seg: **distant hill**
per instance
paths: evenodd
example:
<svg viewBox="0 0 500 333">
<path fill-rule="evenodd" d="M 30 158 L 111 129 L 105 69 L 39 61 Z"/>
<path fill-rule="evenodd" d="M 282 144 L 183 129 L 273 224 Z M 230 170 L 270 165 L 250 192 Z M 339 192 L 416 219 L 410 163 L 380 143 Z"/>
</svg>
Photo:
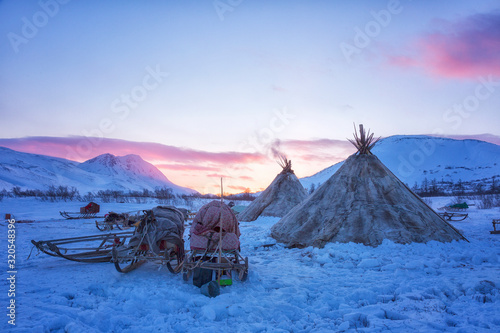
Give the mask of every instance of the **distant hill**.
<svg viewBox="0 0 500 333">
<path fill-rule="evenodd" d="M 111 154 L 104 154 L 84 162 L 80 163 L 64 159 L 35 154 L 18 152 L 4 147 L 0 147 L 0 187 L 9 190 L 14 186 L 18 186 L 24 189 L 35 189 L 46 190 L 50 185 L 61 186 L 74 186 L 82 193 L 90 191 L 105 190 L 140 191 L 144 189 L 153 190 L 159 187 L 171 188 L 175 194 L 185 194 L 198 193 L 194 190 L 179 186 L 173 183 L 153 165 L 145 161 L 138 155 L 115 156 Z"/>
<path fill-rule="evenodd" d="M 466 189 L 471 189 L 481 183 L 486 187 L 491 186 L 494 176 L 500 184 L 500 146 L 494 144 L 476 140 L 459 140 L 426 136 L 392 136 L 383 139 L 376 144 L 372 151 L 396 176 L 412 188 L 416 183 L 419 187 L 426 182 L 430 183 L 434 180 L 438 183 L 448 184 L 461 182 Z M 339 169 L 343 162 L 339 162 L 309 177 L 305 177 L 300 180 L 304 187 L 308 189 L 312 186 L 316 187 L 326 181 Z"/>
</svg>

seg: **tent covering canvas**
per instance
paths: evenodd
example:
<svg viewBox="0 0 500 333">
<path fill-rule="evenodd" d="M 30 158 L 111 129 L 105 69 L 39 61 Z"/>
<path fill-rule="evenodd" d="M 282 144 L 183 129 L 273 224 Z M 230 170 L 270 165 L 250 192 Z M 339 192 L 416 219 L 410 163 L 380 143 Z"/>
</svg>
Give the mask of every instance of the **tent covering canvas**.
<svg viewBox="0 0 500 333">
<path fill-rule="evenodd" d="M 282 172 L 276 176 L 272 183 L 246 208 L 238 215 L 238 220 L 248 222 L 254 221 L 260 216 L 267 216 L 282 217 L 290 211 L 294 207 L 301 202 L 307 197 L 307 192 L 303 187 L 299 180 L 291 168 L 291 162 L 283 156 L 280 164 L 283 168 Z"/>
<path fill-rule="evenodd" d="M 455 228 L 445 221 L 391 172 L 370 150 L 373 144 L 369 148 L 350 156 L 336 173 L 303 202 L 295 207 L 271 228 L 271 236 L 290 247 L 305 247 L 309 246 L 322 247 L 328 242 L 353 242 L 373 246 L 379 245 L 386 239 L 399 243 L 426 242 L 433 240 L 443 242 L 465 239 Z"/>
</svg>

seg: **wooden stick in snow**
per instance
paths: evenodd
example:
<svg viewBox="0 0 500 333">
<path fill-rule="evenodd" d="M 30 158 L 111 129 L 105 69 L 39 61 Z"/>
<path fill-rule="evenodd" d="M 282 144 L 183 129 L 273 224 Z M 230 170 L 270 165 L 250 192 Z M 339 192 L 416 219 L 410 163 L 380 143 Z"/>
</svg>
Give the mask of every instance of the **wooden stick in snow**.
<svg viewBox="0 0 500 333">
<path fill-rule="evenodd" d="M 222 227 L 223 227 L 222 223 L 223 195 L 223 180 L 221 176 L 221 205 L 220 210 L 219 229 L 219 254 L 218 261 L 219 265 L 221 263 L 222 251 Z M 217 274 L 217 281 L 220 286 L 220 281 L 222 274 L 221 270 L 219 267 Z"/>
</svg>

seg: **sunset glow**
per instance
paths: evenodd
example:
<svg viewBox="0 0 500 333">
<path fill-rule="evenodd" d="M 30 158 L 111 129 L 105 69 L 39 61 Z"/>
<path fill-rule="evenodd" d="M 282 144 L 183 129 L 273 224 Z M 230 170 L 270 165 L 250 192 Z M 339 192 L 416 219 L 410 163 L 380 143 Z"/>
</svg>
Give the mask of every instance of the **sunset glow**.
<svg viewBox="0 0 500 333">
<path fill-rule="evenodd" d="M 0 145 L 18 151 L 50 155 L 81 162 L 105 153 L 119 155 L 136 154 L 156 166 L 174 183 L 206 193 L 217 193 L 221 176 L 226 180 L 227 192 L 258 191 L 266 187 L 281 169 L 275 161 L 277 152 L 288 156 L 298 177 L 306 177 L 342 160 L 355 151 L 346 140 L 353 133 L 353 123 L 363 123 L 381 137 L 402 134 L 423 134 L 482 139 L 498 144 L 500 117 L 500 8 L 497 1 L 456 1 L 452 3 L 421 1 L 235 1 L 223 10 L 211 2 L 155 1 L 143 2 L 95 1 L 6 1 L 0 2 L 0 31 L 4 39 L 0 47 L 0 118 L 2 126 Z"/>
</svg>

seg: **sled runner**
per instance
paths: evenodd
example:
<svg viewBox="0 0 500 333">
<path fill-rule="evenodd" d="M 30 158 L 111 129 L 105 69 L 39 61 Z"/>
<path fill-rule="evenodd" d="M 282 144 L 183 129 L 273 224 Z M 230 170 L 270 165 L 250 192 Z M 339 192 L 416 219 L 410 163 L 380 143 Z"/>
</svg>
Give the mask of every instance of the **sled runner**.
<svg viewBox="0 0 500 333">
<path fill-rule="evenodd" d="M 240 244 L 239 239 L 240 233 L 237 219 L 231 209 L 226 205 L 219 201 L 212 201 L 201 208 L 194 219 L 190 231 L 190 250 L 186 255 L 182 269 L 183 273 L 183 278 L 186 282 L 193 276 L 193 284 L 199 287 L 211 281 L 215 272 L 216 278 L 220 285 L 226 285 L 231 284 L 231 273 L 235 271 L 241 281 L 246 281 L 248 273 L 248 258 L 243 258 L 240 253 Z"/>
<path fill-rule="evenodd" d="M 30 241 L 38 250 L 52 256 L 56 256 L 73 261 L 86 262 L 113 262 L 118 271 L 125 273 L 130 271 L 149 261 L 165 264 L 170 271 L 174 273 L 180 272 L 184 255 L 184 244 L 182 239 L 184 230 L 184 214 L 174 207 L 164 207 L 160 206 L 150 210 L 145 210 L 137 223 L 134 231 L 60 239 L 45 241 Z"/>
<path fill-rule="evenodd" d="M 101 235 L 97 235 L 69 238 L 59 239 L 44 241 L 39 241 L 31 240 L 32 244 L 40 251 L 49 255 L 63 258 L 69 260 L 83 262 L 110 262 L 112 255 L 111 251 L 114 247 L 125 243 L 127 239 L 133 236 L 134 232 L 122 232 L 120 233 L 112 233 Z"/>
<path fill-rule="evenodd" d="M 459 203 L 446 206 L 438 208 L 440 210 L 444 210 L 444 212 L 439 212 L 438 215 L 440 215 L 444 220 L 449 221 L 460 221 L 464 220 L 468 217 L 468 213 L 462 213 L 465 212 L 469 207 L 469 205 L 465 202 L 461 203 Z"/>
<path fill-rule="evenodd" d="M 181 270 L 184 257 L 184 243 L 183 239 L 185 215 L 180 211 L 174 207 L 166 206 L 159 206 L 151 210 L 144 211 L 144 216 L 138 223 L 135 231 L 132 237 L 130 237 L 127 243 L 122 243 L 112 249 L 112 261 L 119 272 L 126 273 L 131 271 L 143 264 L 147 262 L 154 262 L 162 265 L 166 265 L 170 272 L 178 274 Z"/>
<path fill-rule="evenodd" d="M 439 213 L 438 213 L 441 217 L 447 221 L 460 221 L 464 220 L 468 217 L 468 213 L 449 212 L 441 212 Z"/>
</svg>

